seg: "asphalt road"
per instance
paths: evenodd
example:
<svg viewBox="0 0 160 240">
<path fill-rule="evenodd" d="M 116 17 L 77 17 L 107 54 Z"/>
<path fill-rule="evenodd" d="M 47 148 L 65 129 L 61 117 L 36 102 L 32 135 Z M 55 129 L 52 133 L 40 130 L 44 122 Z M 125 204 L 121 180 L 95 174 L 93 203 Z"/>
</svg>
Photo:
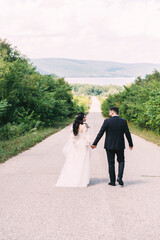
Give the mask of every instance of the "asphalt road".
<svg viewBox="0 0 160 240">
<path fill-rule="evenodd" d="M 91 152 L 91 176 L 90 185 L 86 188 L 56 188 L 55 184 L 57 180 L 64 162 L 64 157 L 62 153 L 62 149 L 68 137 L 70 130 L 70 126 L 49 137 L 29 150 L 22 153 L 0 165 L 0 240 L 105 240 L 160 240 L 160 147 L 148 142 L 137 136 L 133 135 L 134 148 L 131 152 L 126 143 L 126 165 L 124 175 L 125 187 L 118 186 L 114 187 L 108 185 L 108 170 L 106 154 L 103 148 L 104 138 L 99 142 L 98 147 Z M 91 128 L 90 129 L 91 143 L 94 139 L 104 121 L 100 111 L 100 104 L 94 97 L 90 113 L 87 117 L 87 121 Z"/>
</svg>

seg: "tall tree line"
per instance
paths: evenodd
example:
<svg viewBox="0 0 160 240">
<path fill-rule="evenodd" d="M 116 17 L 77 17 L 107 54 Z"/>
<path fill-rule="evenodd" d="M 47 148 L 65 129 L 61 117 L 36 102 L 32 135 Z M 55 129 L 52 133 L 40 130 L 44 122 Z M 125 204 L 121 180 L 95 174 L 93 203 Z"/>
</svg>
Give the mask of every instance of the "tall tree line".
<svg viewBox="0 0 160 240">
<path fill-rule="evenodd" d="M 17 48 L 13 47 L 5 40 L 0 40 L 0 140 L 24 134 L 25 132 L 35 128 L 51 126 L 54 124 L 54 121 L 58 121 L 72 116 L 79 111 L 84 111 L 85 107 L 79 104 L 73 99 L 72 88 L 63 78 L 57 78 L 53 75 L 41 75 L 27 58 L 18 51 Z"/>
<path fill-rule="evenodd" d="M 120 115 L 125 118 L 129 121 L 142 128 L 148 129 L 160 134 L 160 72 L 154 70 L 153 74 L 148 75 L 144 78 L 138 77 L 133 84 L 129 87 L 125 87 L 124 91 L 117 94 L 111 95 L 103 102 L 102 107 L 103 114 L 106 116 L 108 115 L 108 111 L 110 107 L 115 106 L 119 107 L 120 111 Z"/>
<path fill-rule="evenodd" d="M 103 86 L 99 85 L 85 84 L 72 84 L 73 92 L 75 95 L 79 95 L 96 96 L 108 96 L 110 94 L 118 93 L 118 92 L 123 90 L 123 87 L 115 85 L 109 85 Z"/>
</svg>

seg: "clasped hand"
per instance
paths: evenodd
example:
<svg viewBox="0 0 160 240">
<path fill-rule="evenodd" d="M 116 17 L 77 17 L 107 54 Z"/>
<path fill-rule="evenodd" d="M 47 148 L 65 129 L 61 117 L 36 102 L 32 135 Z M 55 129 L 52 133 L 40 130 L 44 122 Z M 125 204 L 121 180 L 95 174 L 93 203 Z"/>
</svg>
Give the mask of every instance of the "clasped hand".
<svg viewBox="0 0 160 240">
<path fill-rule="evenodd" d="M 97 147 L 95 145 L 91 145 L 92 150 L 93 149 Z"/>
</svg>

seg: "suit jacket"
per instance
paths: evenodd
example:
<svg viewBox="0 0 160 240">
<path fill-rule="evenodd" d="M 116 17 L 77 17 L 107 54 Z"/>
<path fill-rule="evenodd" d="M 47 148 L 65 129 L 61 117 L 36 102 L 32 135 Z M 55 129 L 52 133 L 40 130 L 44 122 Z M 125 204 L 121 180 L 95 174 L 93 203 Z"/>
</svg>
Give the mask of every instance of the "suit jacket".
<svg viewBox="0 0 160 240">
<path fill-rule="evenodd" d="M 96 146 L 103 135 L 105 131 L 106 134 L 104 146 L 105 149 L 114 149 L 116 150 L 125 149 L 124 133 L 128 141 L 130 147 L 134 146 L 133 145 L 133 144 L 130 132 L 126 120 L 121 118 L 118 116 L 114 116 L 108 119 L 105 119 L 103 124 L 93 144 L 94 145 Z"/>
</svg>

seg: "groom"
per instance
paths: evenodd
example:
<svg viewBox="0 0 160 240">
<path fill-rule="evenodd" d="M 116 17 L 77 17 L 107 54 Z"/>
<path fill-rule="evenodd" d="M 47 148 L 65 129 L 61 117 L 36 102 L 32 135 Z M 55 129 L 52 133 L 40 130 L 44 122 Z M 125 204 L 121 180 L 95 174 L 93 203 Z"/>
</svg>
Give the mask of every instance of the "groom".
<svg viewBox="0 0 160 240">
<path fill-rule="evenodd" d="M 116 177 L 115 174 L 115 155 L 117 156 L 117 160 L 119 164 L 118 171 L 118 176 L 117 180 L 119 184 L 123 186 L 124 184 L 122 178 L 123 178 L 123 174 L 125 162 L 124 151 L 125 148 L 124 133 L 128 141 L 130 150 L 132 150 L 133 146 L 133 144 L 130 132 L 128 128 L 127 121 L 123 119 L 118 116 L 119 109 L 116 107 L 111 107 L 109 113 L 110 119 L 105 119 L 103 124 L 95 140 L 91 146 L 92 149 L 96 148 L 97 145 L 105 131 L 106 135 L 104 147 L 106 150 L 108 160 L 109 168 L 109 172 L 110 180 L 109 185 L 114 186 L 115 186 Z"/>
</svg>

